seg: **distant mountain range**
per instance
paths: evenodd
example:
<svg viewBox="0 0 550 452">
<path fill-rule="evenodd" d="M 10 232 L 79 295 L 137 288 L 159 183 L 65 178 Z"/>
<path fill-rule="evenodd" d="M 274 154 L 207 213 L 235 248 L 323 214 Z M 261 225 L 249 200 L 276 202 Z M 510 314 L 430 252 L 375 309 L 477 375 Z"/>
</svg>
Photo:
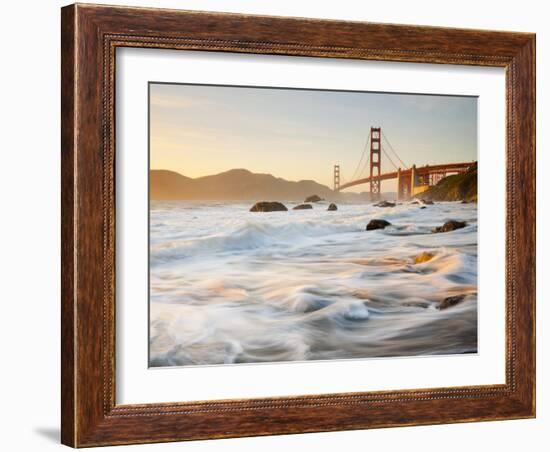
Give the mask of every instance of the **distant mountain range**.
<svg viewBox="0 0 550 452">
<path fill-rule="evenodd" d="M 315 194 L 327 200 L 334 201 L 369 201 L 371 196 L 367 193 L 336 193 L 328 187 L 312 180 L 290 181 L 267 174 L 261 174 L 253 173 L 245 169 L 233 169 L 219 174 L 194 178 L 190 178 L 169 170 L 150 170 L 150 197 L 154 200 L 244 200 L 250 201 L 275 200 L 302 201 L 308 196 Z M 391 198 L 393 194 L 385 193 L 384 195 Z"/>
</svg>

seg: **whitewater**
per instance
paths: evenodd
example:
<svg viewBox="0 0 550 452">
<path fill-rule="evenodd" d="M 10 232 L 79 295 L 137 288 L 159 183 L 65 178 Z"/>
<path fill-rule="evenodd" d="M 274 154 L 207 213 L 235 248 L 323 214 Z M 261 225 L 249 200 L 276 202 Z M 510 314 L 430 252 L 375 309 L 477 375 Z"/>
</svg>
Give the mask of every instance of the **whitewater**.
<svg viewBox="0 0 550 452">
<path fill-rule="evenodd" d="M 328 203 L 317 203 L 312 210 L 290 210 L 297 203 L 286 202 L 289 212 L 249 212 L 252 203 L 152 201 L 150 208 L 150 240 L 149 365 L 153 367 L 368 358 L 473 353 L 477 351 L 477 205 L 446 202 L 425 206 L 405 202 L 392 208 L 382 208 L 367 204 L 339 204 L 337 212 L 326 211 Z M 468 222 L 467 227 L 446 233 L 432 233 L 432 229 L 450 219 Z M 365 231 L 366 225 L 371 219 L 385 219 L 392 225 L 383 230 Z M 439 303 L 450 296 L 463 296 L 461 303 L 439 310 Z M 415 257 L 424 251 L 434 256 L 428 261 L 415 264 Z"/>
</svg>

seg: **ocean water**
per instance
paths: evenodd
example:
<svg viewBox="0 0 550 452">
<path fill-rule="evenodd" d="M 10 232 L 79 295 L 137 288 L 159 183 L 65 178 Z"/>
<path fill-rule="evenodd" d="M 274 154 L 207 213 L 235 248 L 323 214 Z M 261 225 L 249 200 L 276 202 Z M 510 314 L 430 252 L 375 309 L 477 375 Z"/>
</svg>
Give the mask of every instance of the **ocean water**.
<svg viewBox="0 0 550 452">
<path fill-rule="evenodd" d="M 340 359 L 472 353 L 477 352 L 477 205 L 443 202 L 425 207 L 406 202 L 393 208 L 381 208 L 368 204 L 340 204 L 336 212 L 328 212 L 326 203 L 315 204 L 313 210 L 263 213 L 249 213 L 251 203 L 153 202 L 150 213 L 150 323 L 149 354 L 151 367 Z M 430 231 L 449 219 L 468 221 L 466 227 L 452 232 L 435 234 Z M 367 223 L 374 218 L 386 219 L 393 224 L 384 230 L 365 231 Z M 448 296 L 465 295 L 463 302 L 446 309 L 437 309 L 438 304 Z M 433 253 L 434 257 L 427 262 L 415 264 L 414 257 L 423 252 Z M 286 202 L 290 210 L 296 203 Z"/>
</svg>

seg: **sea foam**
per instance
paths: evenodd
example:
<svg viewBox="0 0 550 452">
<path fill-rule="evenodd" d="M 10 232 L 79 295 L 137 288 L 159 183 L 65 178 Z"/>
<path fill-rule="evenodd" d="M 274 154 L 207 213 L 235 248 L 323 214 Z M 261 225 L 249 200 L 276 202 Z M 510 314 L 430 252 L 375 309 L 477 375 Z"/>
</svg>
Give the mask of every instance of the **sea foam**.
<svg viewBox="0 0 550 452">
<path fill-rule="evenodd" d="M 338 212 L 326 212 L 326 205 L 315 205 L 313 210 L 264 213 L 250 213 L 248 204 L 224 204 L 173 202 L 151 202 L 150 267 L 150 366 L 162 366 L 382 357 L 476 352 L 477 348 L 477 214 L 475 204 L 439 203 L 421 210 L 416 205 L 407 203 L 386 209 L 361 204 L 339 205 Z M 469 222 L 467 227 L 449 233 L 433 234 L 431 230 L 450 218 Z M 384 218 L 393 224 L 383 230 L 365 231 L 366 224 L 373 218 Z M 465 295 L 460 304 L 444 310 L 436 309 L 441 300 L 453 295 Z M 428 251 L 433 258 L 415 265 L 414 256 Z"/>
</svg>

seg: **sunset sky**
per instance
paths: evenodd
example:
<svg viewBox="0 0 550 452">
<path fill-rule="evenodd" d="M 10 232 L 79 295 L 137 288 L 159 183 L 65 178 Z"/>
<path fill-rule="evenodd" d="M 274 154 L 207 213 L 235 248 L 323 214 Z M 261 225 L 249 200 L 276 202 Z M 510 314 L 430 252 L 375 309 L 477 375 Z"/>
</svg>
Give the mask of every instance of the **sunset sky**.
<svg viewBox="0 0 550 452">
<path fill-rule="evenodd" d="M 245 168 L 253 172 L 268 173 L 290 180 L 312 179 L 332 188 L 333 164 L 340 164 L 343 182 L 349 180 L 355 171 L 371 127 L 380 127 L 394 149 L 407 166 L 477 160 L 477 97 L 468 97 L 306 90 L 166 84 L 150 83 L 150 155 L 151 169 L 168 169 L 193 178 L 222 172 L 235 168 Z M 382 154 L 382 172 L 393 171 L 394 167 L 386 156 Z M 381 191 L 395 191 L 395 183 L 384 180 Z M 383 140 L 388 153 L 397 166 L 401 166 Z M 353 187 L 355 191 L 368 191 L 368 185 Z"/>
</svg>

